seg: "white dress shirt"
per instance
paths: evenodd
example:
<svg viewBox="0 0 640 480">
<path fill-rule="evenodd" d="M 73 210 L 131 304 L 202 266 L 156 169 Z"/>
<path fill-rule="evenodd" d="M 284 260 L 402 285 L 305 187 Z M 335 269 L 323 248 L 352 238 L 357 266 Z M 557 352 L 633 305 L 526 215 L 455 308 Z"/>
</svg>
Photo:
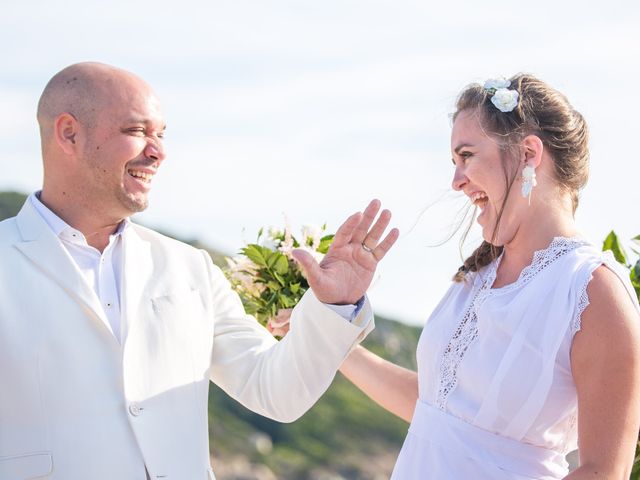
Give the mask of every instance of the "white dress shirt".
<svg viewBox="0 0 640 480">
<path fill-rule="evenodd" d="M 108 244 L 102 253 L 97 249 L 89 245 L 83 233 L 71 227 L 41 202 L 39 198 L 40 191 L 30 195 L 30 200 L 36 209 L 62 243 L 85 280 L 92 288 L 98 297 L 111 327 L 112 332 L 118 341 L 122 341 L 121 334 L 122 330 L 121 319 L 120 301 L 123 248 L 123 235 L 129 224 L 128 218 L 122 221 L 114 234 L 110 235 Z"/>
</svg>

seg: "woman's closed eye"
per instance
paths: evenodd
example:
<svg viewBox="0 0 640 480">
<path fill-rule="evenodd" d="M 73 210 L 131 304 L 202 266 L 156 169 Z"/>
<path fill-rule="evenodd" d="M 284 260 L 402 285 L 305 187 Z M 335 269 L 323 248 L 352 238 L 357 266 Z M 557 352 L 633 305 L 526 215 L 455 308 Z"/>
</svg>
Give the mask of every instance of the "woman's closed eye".
<svg viewBox="0 0 640 480">
<path fill-rule="evenodd" d="M 470 158 L 473 157 L 473 153 L 468 151 L 462 151 L 464 152 L 460 152 L 459 156 L 464 160 L 462 161 L 466 161 Z"/>
</svg>

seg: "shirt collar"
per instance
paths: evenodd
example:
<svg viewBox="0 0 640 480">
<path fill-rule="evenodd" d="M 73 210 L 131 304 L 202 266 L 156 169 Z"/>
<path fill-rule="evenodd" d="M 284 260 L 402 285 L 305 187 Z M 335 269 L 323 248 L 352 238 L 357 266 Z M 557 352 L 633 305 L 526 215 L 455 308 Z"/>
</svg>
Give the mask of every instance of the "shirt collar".
<svg viewBox="0 0 640 480">
<path fill-rule="evenodd" d="M 84 235 L 78 230 L 69 225 L 41 202 L 40 198 L 41 190 L 30 194 L 29 199 L 34 207 L 45 221 L 53 233 L 59 238 L 76 243 L 87 243 Z M 127 217 L 118 225 L 118 227 L 112 236 L 119 236 L 128 228 L 131 222 Z"/>
</svg>

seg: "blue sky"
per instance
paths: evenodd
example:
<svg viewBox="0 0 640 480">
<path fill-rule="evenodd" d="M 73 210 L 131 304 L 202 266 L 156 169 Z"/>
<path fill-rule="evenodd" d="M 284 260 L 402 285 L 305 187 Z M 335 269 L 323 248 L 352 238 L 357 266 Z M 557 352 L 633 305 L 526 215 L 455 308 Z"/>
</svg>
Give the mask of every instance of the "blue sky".
<svg viewBox="0 0 640 480">
<path fill-rule="evenodd" d="M 31 191 L 40 187 L 41 175 L 35 109 L 40 90 L 54 73 L 74 61 L 97 60 L 132 70 L 151 82 L 162 100 L 168 122 L 167 141 L 169 156 L 154 184 L 150 209 L 139 218 L 148 224 L 205 241 L 232 254 L 263 225 L 282 225 L 285 212 L 294 225 L 327 223 L 334 230 L 344 217 L 377 196 L 392 210 L 403 236 L 382 265 L 370 295 L 378 312 L 416 324 L 423 323 L 445 289 L 460 260 L 456 240 L 432 248 L 450 232 L 452 219 L 465 200 L 450 192 L 449 115 L 458 92 L 468 83 L 521 71 L 532 72 L 565 93 L 591 124 L 592 173 L 578 212 L 578 222 L 587 238 L 599 242 L 612 227 L 626 238 L 640 233 L 640 162 L 637 155 L 640 61 L 640 5 L 633 1 L 599 3 L 543 1 L 494 4 L 472 1 L 431 2 L 402 0 L 306 1 L 117 1 L 106 2 L 25 0 L 3 4 L 0 25 L 3 66 L 0 73 L 0 189 Z"/>
</svg>

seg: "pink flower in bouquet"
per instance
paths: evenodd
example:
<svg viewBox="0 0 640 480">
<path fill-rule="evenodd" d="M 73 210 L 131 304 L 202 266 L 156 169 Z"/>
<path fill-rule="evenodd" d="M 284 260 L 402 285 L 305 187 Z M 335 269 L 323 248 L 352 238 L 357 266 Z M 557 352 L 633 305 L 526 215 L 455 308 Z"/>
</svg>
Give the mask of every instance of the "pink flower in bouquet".
<svg viewBox="0 0 640 480">
<path fill-rule="evenodd" d="M 284 337 L 288 333 L 289 329 L 290 320 L 292 309 L 288 308 L 289 309 L 282 309 L 278 310 L 277 315 L 269 319 L 266 326 L 270 333 L 275 336 Z"/>
</svg>

